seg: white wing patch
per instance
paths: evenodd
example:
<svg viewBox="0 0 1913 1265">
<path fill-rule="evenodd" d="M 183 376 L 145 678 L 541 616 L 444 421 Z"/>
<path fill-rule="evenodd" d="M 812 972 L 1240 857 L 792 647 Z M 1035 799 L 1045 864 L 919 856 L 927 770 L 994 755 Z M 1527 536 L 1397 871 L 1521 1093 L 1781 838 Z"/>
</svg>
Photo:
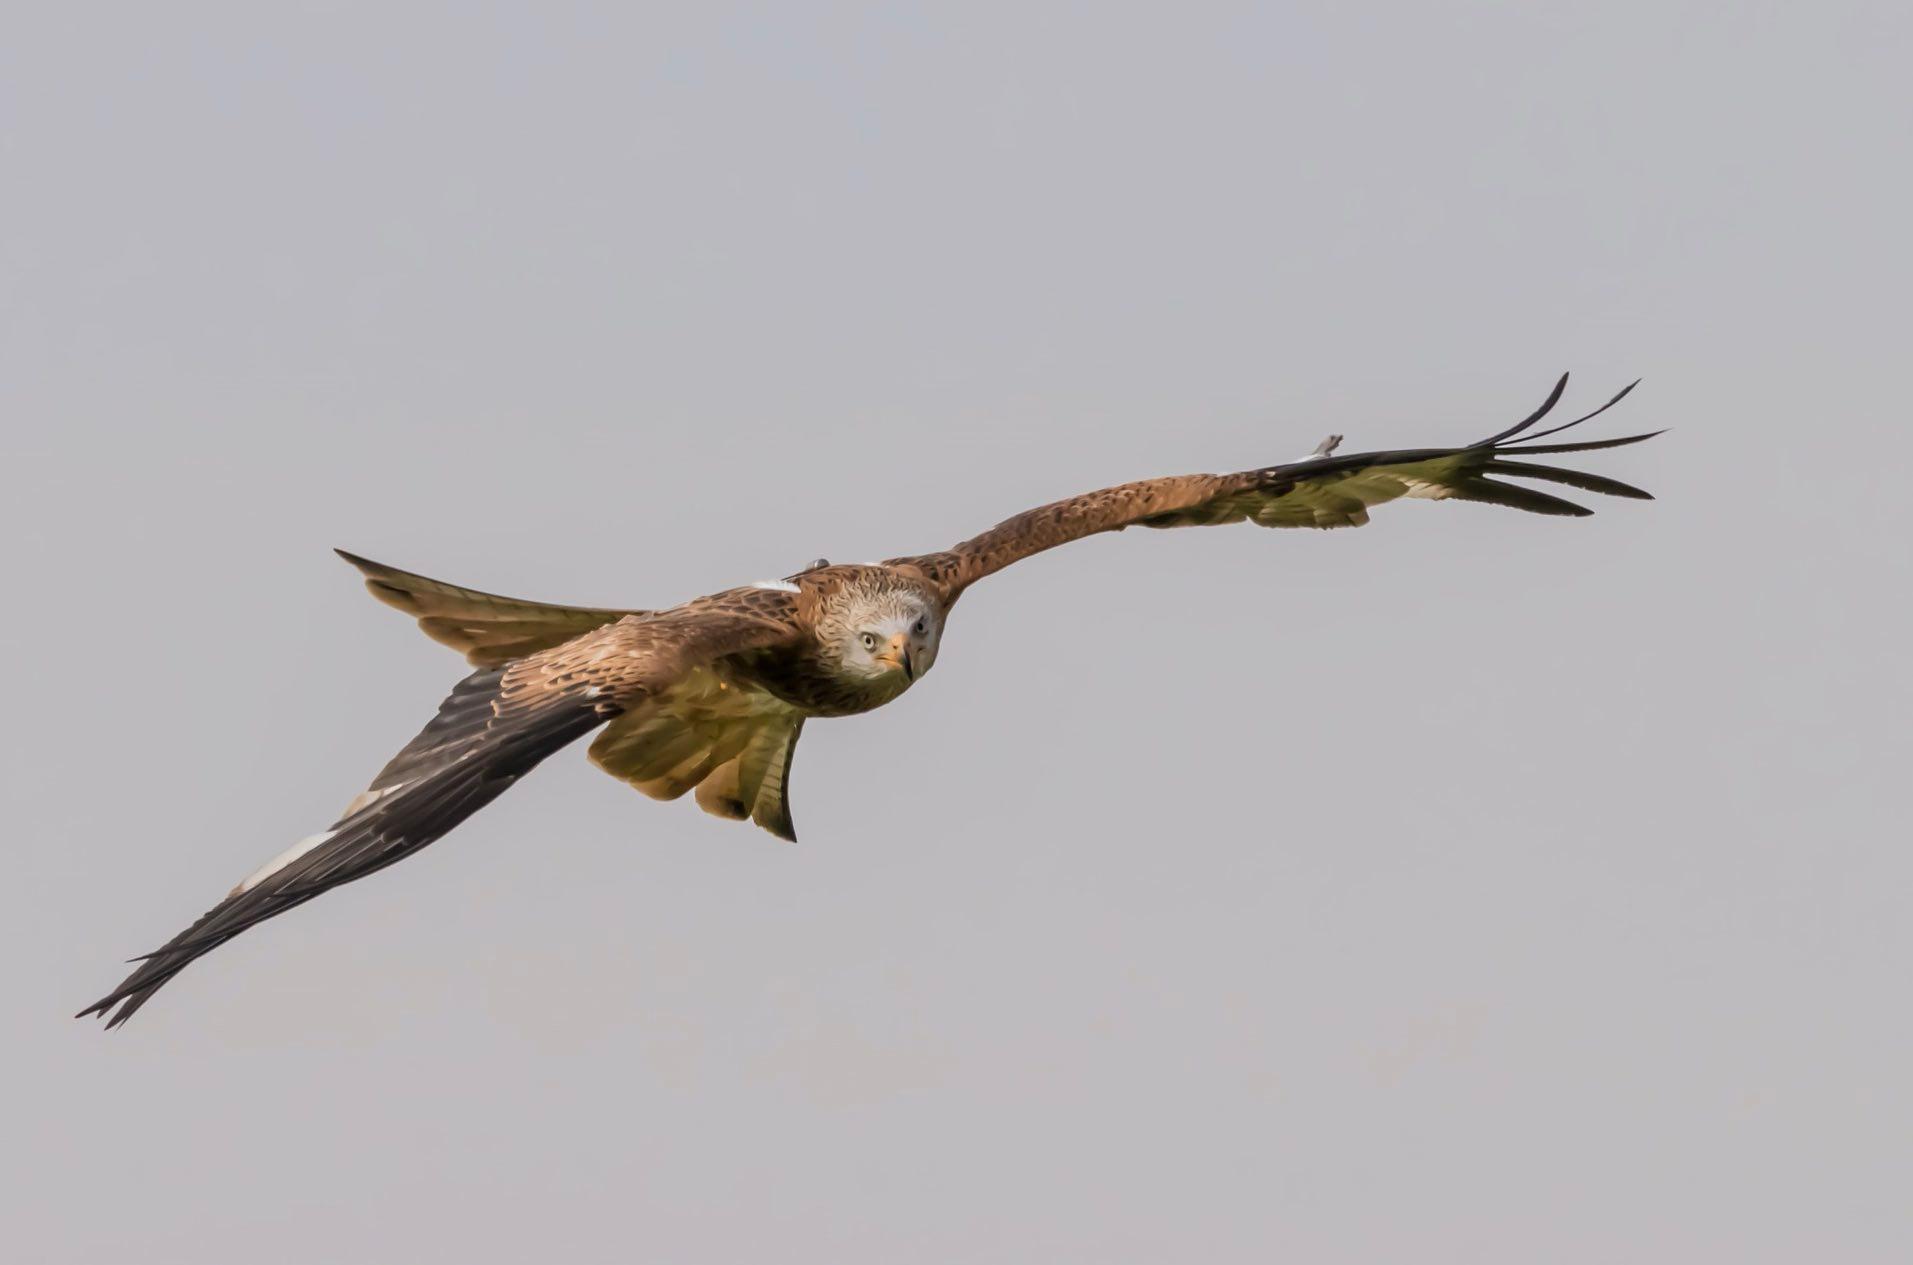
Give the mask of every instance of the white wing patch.
<svg viewBox="0 0 1913 1265">
<path fill-rule="evenodd" d="M 1454 489 L 1445 485 L 1406 476 L 1399 476 L 1406 487 L 1405 497 L 1417 499 L 1448 499 L 1453 495 Z"/>
<path fill-rule="evenodd" d="M 309 852 L 332 839 L 339 832 L 335 829 L 307 837 L 273 859 L 242 881 L 230 894 L 235 895 L 248 891 L 263 881 Z"/>
<path fill-rule="evenodd" d="M 351 817 L 371 805 L 411 784 L 409 780 L 381 788 L 372 789 L 362 793 L 350 802 L 340 817 L 341 821 Z M 463 759 L 464 754 L 458 758 Z"/>
<path fill-rule="evenodd" d="M 336 837 L 341 827 L 335 828 L 304 838 L 250 875 L 228 895 L 237 895 L 249 890 L 316 848 Z M 342 824 L 377 802 L 411 785 L 412 781 L 403 781 L 389 786 L 363 792 L 348 805 L 340 820 Z M 461 754 L 459 760 L 472 753 Z"/>
<path fill-rule="evenodd" d="M 748 587 L 760 590 L 794 593 L 801 593 L 801 588 L 797 584 L 784 580 L 760 580 L 752 583 Z"/>
</svg>

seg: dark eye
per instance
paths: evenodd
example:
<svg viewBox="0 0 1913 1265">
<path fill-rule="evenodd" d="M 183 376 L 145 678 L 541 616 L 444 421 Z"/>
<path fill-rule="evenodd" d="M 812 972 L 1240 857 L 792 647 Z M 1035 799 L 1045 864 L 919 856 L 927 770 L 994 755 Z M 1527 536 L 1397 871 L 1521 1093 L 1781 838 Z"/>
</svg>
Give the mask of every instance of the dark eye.
<svg viewBox="0 0 1913 1265">
<path fill-rule="evenodd" d="M 920 617 L 913 626 L 913 631 L 920 636 L 926 632 L 926 621 Z"/>
<path fill-rule="evenodd" d="M 865 632 L 859 636 L 862 644 L 866 650 L 875 650 L 877 643 L 877 638 L 873 633 Z"/>
</svg>

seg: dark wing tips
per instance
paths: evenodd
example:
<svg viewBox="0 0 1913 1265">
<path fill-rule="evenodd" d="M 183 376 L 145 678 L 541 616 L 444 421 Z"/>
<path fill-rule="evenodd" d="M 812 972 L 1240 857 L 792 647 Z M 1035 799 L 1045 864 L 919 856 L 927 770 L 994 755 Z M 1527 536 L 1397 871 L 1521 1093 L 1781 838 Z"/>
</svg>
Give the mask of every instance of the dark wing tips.
<svg viewBox="0 0 1913 1265">
<path fill-rule="evenodd" d="M 1527 456 L 1534 454 L 1553 454 L 1590 451 L 1612 448 L 1643 442 L 1666 432 L 1665 428 L 1656 431 L 1604 440 L 1535 445 L 1528 447 L 1510 447 L 1503 450 L 1510 455 Z"/>
<path fill-rule="evenodd" d="M 105 1019 L 104 1030 L 111 1031 L 124 1024 L 158 989 L 171 976 L 169 975 L 145 985 L 126 991 L 112 994 L 77 1014 L 74 1018 L 101 1017 Z M 118 1011 L 109 1014 L 116 1005 Z"/>
<path fill-rule="evenodd" d="M 228 937 L 216 937 L 211 945 L 202 947 L 195 941 L 197 932 L 232 903 L 230 899 L 210 910 L 166 946 L 132 960 L 137 968 L 111 992 L 76 1014 L 74 1018 L 105 1017 L 107 1031 L 123 1024 L 163 986 L 190 962 Z"/>
<path fill-rule="evenodd" d="M 1654 499 L 1651 493 L 1610 477 L 1557 467 L 1534 465 L 1523 462 L 1492 459 L 1481 468 L 1487 473 L 1552 482 L 1607 495 L 1644 500 Z"/>
<path fill-rule="evenodd" d="M 377 776 L 371 789 L 385 792 L 339 820 L 325 835 L 252 878 L 137 967 L 116 989 L 75 1016 L 104 1015 L 118 1005 L 106 1022 L 109 1029 L 121 1025 L 159 989 L 193 961 L 254 926 L 339 885 L 371 874 L 434 842 L 506 790 L 545 757 L 604 721 L 606 715 L 588 692 L 559 692 L 503 711 L 495 705 L 504 694 L 505 669 L 479 670 L 456 685 L 436 716 Z"/>
<path fill-rule="evenodd" d="M 1539 408 L 1518 423 L 1486 439 L 1481 440 L 1469 446 L 1473 448 L 1490 448 L 1510 444 L 1525 444 L 1537 439 L 1561 432 L 1590 420 L 1609 410 L 1630 394 L 1643 381 L 1639 377 L 1625 386 L 1600 407 L 1572 420 L 1541 431 L 1526 434 L 1534 424 L 1550 413 L 1563 395 L 1570 376 L 1564 373 L 1548 397 Z"/>
<path fill-rule="evenodd" d="M 1529 512 L 1559 516 L 1583 517 L 1592 515 L 1593 511 L 1573 502 L 1523 486 L 1477 476 L 1459 484 L 1452 494 L 1454 499 L 1499 505 Z"/>
<path fill-rule="evenodd" d="M 110 995 L 75 1013 L 73 1017 L 79 1019 L 97 1016 L 103 1016 L 115 1003 L 115 999 Z"/>
<path fill-rule="evenodd" d="M 1501 432 L 1470 446 L 1475 447 L 1486 447 L 1495 445 L 1523 432 L 1547 415 L 1562 398 L 1569 380 L 1569 374 L 1564 372 L 1542 404 L 1527 417 Z"/>
<path fill-rule="evenodd" d="M 1531 441 L 1557 434 L 1600 416 L 1627 397 L 1642 381 L 1637 377 L 1599 407 L 1574 419 L 1543 430 L 1525 433 L 1557 404 L 1568 379 L 1565 373 L 1544 405 L 1518 424 L 1469 447 L 1486 459 L 1477 468 L 1483 472 L 1556 483 L 1606 495 L 1645 500 L 1654 499 L 1650 493 L 1615 479 L 1557 467 L 1536 465 L 1505 458 L 1599 450 L 1643 442 L 1663 431 L 1593 441 L 1537 444 Z M 1464 499 L 1480 499 L 1542 513 L 1581 515 L 1592 511 L 1532 489 L 1478 477 L 1468 482 Z M 1485 488 L 1486 495 L 1474 495 Z"/>
<path fill-rule="evenodd" d="M 1622 389 L 1600 407 L 1573 420 L 1542 431 L 1523 436 L 1514 442 L 1521 445 L 1543 437 L 1561 432 L 1590 420 L 1600 415 L 1617 404 L 1636 388 L 1642 379 L 1637 378 Z"/>
</svg>

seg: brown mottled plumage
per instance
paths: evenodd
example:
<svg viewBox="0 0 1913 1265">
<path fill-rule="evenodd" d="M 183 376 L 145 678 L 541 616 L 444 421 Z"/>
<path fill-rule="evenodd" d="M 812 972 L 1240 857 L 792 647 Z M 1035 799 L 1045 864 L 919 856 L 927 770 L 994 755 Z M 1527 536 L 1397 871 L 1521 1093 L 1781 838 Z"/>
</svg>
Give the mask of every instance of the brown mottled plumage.
<svg viewBox="0 0 1913 1265">
<path fill-rule="evenodd" d="M 1561 398 L 1565 374 L 1543 405 L 1522 422 L 1474 445 L 1335 456 L 1336 435 L 1303 460 L 1234 474 L 1169 477 L 1121 485 L 1030 510 L 945 551 L 867 566 L 813 565 L 787 580 L 731 589 L 659 611 L 558 606 L 507 598 L 430 580 L 342 552 L 379 599 L 416 617 L 426 634 L 464 653 L 478 670 L 459 684 L 424 730 L 394 757 L 330 827 L 269 862 L 178 937 L 147 957 L 121 985 L 84 1011 L 120 1025 L 189 962 L 257 923 L 410 855 L 451 830 L 557 749 L 602 726 L 588 754 L 602 768 L 655 798 L 672 799 L 694 790 L 701 808 L 795 839 L 787 795 L 792 756 L 806 718 L 855 715 L 894 700 L 935 663 L 947 612 L 969 585 L 1023 558 L 1085 536 L 1138 525 L 1161 528 L 1249 521 L 1272 528 L 1361 526 L 1374 506 L 1402 497 L 1480 501 L 1545 514 L 1581 516 L 1589 510 L 1505 478 L 1534 479 L 1603 494 L 1646 499 L 1649 494 L 1610 478 L 1517 460 L 1532 455 L 1586 451 L 1641 442 L 1652 434 L 1583 443 L 1532 444 L 1597 415 L 1629 393 L 1570 423 L 1523 436 Z"/>
</svg>

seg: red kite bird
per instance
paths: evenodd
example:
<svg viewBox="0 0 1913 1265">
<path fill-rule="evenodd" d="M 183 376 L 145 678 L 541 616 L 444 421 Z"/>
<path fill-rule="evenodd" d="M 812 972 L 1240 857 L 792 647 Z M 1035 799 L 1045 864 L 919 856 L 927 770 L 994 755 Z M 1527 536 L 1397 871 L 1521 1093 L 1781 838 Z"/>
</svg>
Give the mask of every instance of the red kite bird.
<svg viewBox="0 0 1913 1265">
<path fill-rule="evenodd" d="M 1565 374 L 1543 405 L 1520 423 L 1472 445 L 1335 456 L 1336 435 L 1303 460 L 1234 474 L 1158 478 L 1109 488 L 1027 511 L 945 551 L 866 565 L 831 565 L 822 560 L 786 579 L 718 592 L 665 610 L 618 610 L 557 606 L 500 597 L 408 574 L 346 553 L 376 597 L 415 617 L 426 634 L 463 652 L 478 670 L 458 684 L 423 731 L 396 755 L 332 825 L 264 864 L 186 931 L 144 959 L 123 983 L 84 1011 L 119 1026 L 190 962 L 256 924 L 402 859 L 446 834 L 561 747 L 602 726 L 588 753 L 600 767 L 659 800 L 694 792 L 701 808 L 795 839 L 787 789 L 794 749 L 807 718 L 858 715 L 894 700 L 935 665 L 948 612 L 969 585 L 1025 557 L 1087 536 L 1137 525 L 1161 528 L 1252 522 L 1260 526 L 1330 528 L 1365 524 L 1372 507 L 1401 498 L 1477 501 L 1549 515 L 1585 516 L 1589 510 L 1512 478 L 1643 500 L 1649 494 L 1612 478 L 1531 462 L 1528 458 L 1637 444 L 1651 433 L 1590 442 L 1532 442 L 1589 420 L 1626 396 L 1632 385 L 1593 413 L 1544 431 L 1531 429 L 1559 402 Z"/>
</svg>

